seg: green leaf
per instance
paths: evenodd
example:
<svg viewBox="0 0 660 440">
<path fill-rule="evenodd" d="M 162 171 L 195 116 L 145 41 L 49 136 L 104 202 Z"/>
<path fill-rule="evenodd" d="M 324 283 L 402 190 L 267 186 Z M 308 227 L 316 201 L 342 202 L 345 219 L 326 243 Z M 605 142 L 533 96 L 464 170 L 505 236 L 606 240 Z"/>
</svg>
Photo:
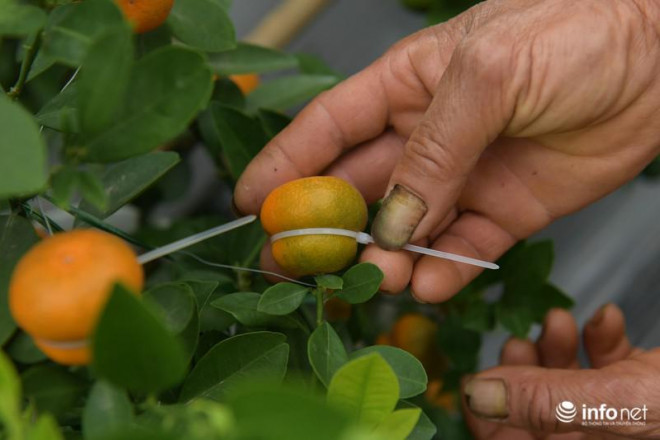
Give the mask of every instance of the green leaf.
<svg viewBox="0 0 660 440">
<path fill-rule="evenodd" d="M 336 408 L 341 408 L 357 421 L 369 427 L 375 427 L 383 421 L 395 408 L 399 395 L 399 387 L 395 373 L 384 359 L 380 355 L 373 353 L 351 361 L 338 370 L 332 379 L 328 389 L 328 402 Z"/>
<path fill-rule="evenodd" d="M 236 109 L 212 102 L 200 123 L 200 128 L 210 147 L 218 152 L 222 151 L 232 176 L 236 179 L 240 176 L 250 161 L 261 149 L 265 144 L 267 140 L 260 123 L 255 119 Z"/>
<path fill-rule="evenodd" d="M 534 293 L 544 285 L 548 278 L 552 267 L 554 255 L 553 252 L 553 244 L 551 240 L 547 240 L 525 245 L 516 249 L 516 251 L 505 260 L 505 265 L 502 269 L 504 278 L 505 287 L 508 292 L 515 295 L 529 295 Z"/>
<path fill-rule="evenodd" d="M 342 366 L 348 362 L 348 356 L 341 340 L 335 331 L 329 323 L 325 322 L 320 326 L 318 326 L 310 336 L 308 342 L 308 356 L 310 364 L 319 380 L 328 388 L 334 375 Z"/>
<path fill-rule="evenodd" d="M 47 17 L 44 11 L 35 6 L 18 4 L 13 1 L 5 1 L 0 3 L 0 35 L 19 36 L 31 34 L 41 29 L 44 25 Z"/>
<path fill-rule="evenodd" d="M 17 196 L 23 196 L 40 191 L 44 188 L 47 182 L 46 163 L 46 147 L 35 120 L 23 107 L 7 98 L 5 94 L 0 94 L 0 158 L 0 199 L 4 199 Z"/>
<path fill-rule="evenodd" d="M 104 210 L 97 209 L 87 203 L 82 203 L 79 208 L 99 218 L 104 219 L 132 200 L 156 182 L 180 161 L 179 155 L 174 152 L 154 152 L 131 158 L 109 166 L 102 175 L 101 180 L 108 202 Z"/>
<path fill-rule="evenodd" d="M 251 327 L 265 327 L 272 325 L 287 328 L 295 328 L 300 326 L 299 322 L 289 316 L 274 316 L 258 311 L 258 304 L 261 297 L 258 293 L 250 292 L 240 292 L 223 296 L 211 302 L 212 306 L 216 307 L 230 314 L 242 324 Z"/>
<path fill-rule="evenodd" d="M 66 368 L 50 364 L 33 366 L 22 374 L 22 380 L 25 397 L 33 401 L 38 411 L 43 412 L 50 412 L 56 417 L 61 417 L 78 405 L 85 393 L 85 383 L 78 377 L 70 373 Z"/>
<path fill-rule="evenodd" d="M 220 284 L 220 281 L 208 281 L 185 279 L 181 280 L 191 287 L 196 298 L 198 309 L 200 325 L 200 331 L 205 332 L 211 330 L 223 331 L 236 322 L 232 315 L 211 305 L 212 301 L 222 296 L 222 293 L 215 291 Z"/>
<path fill-rule="evenodd" d="M 383 272 L 376 266 L 370 263 L 361 263 L 352 267 L 342 276 L 343 282 L 343 289 L 337 293 L 337 296 L 352 304 L 356 304 L 365 302 L 372 298 L 377 293 L 384 276 Z"/>
<path fill-rule="evenodd" d="M 165 47 L 149 53 L 136 63 L 132 73 L 127 93 L 127 99 L 118 119 L 105 130 L 89 140 L 86 146 L 88 154 L 85 159 L 89 161 L 115 161 L 145 153 L 170 140 L 184 131 L 199 111 L 206 106 L 212 90 L 212 73 L 200 54 L 180 47 Z"/>
<path fill-rule="evenodd" d="M 20 411 L 21 407 L 21 391 L 20 382 L 14 366 L 6 355 L 0 350 L 0 419 L 8 438 L 15 438 L 20 435 L 21 425 Z"/>
<path fill-rule="evenodd" d="M 343 279 L 336 275 L 327 274 L 325 275 L 321 275 L 314 277 L 314 279 L 318 287 L 320 287 L 331 290 L 341 290 L 343 287 Z"/>
<path fill-rule="evenodd" d="M 78 183 L 84 200 L 99 210 L 104 211 L 107 209 L 108 199 L 102 183 L 98 177 L 89 171 L 80 171 L 78 175 Z"/>
<path fill-rule="evenodd" d="M 220 53 L 209 54 L 209 63 L 217 74 L 222 75 L 254 73 L 261 73 L 294 68 L 298 66 L 298 60 L 292 55 L 273 49 L 254 45 L 246 43 L 238 43 L 234 49 Z"/>
<path fill-rule="evenodd" d="M 13 333 L 16 328 L 14 321 L 10 313 L 8 299 L 10 280 L 15 266 L 21 258 L 39 239 L 33 227 L 29 221 L 21 217 L 14 215 L 0 217 L 0 257 L 0 344 L 4 344 Z"/>
<path fill-rule="evenodd" d="M 289 350 L 284 334 L 268 332 L 252 332 L 227 339 L 217 344 L 202 357 L 188 376 L 181 391 L 181 401 L 187 401 L 196 397 L 201 397 L 220 400 L 232 389 L 239 384 L 256 380 L 272 379 L 277 381 L 282 380 L 286 372 Z"/>
<path fill-rule="evenodd" d="M 291 118 L 283 113 L 265 109 L 259 109 L 257 115 L 268 138 L 272 139 L 291 122 Z"/>
<path fill-rule="evenodd" d="M 279 110 L 284 110 L 312 98 L 321 92 L 337 84 L 339 80 L 337 77 L 328 75 L 298 75 L 278 78 L 262 84 L 249 95 L 246 99 L 246 104 L 249 109 L 267 108 Z"/>
<path fill-rule="evenodd" d="M 350 359 L 356 359 L 360 357 L 374 353 L 380 354 L 387 362 L 397 376 L 399 383 L 399 392 L 400 398 L 409 398 L 423 393 L 426 389 L 428 380 L 427 375 L 420 361 L 411 354 L 399 348 L 389 346 L 379 345 L 366 347 L 350 354 Z"/>
<path fill-rule="evenodd" d="M 25 440 L 61 440 L 64 438 L 59 429 L 57 422 L 51 414 L 41 414 L 33 425 L 26 426 L 25 433 Z"/>
<path fill-rule="evenodd" d="M 271 440 L 331 440 L 344 439 L 343 435 L 350 426 L 350 419 L 338 408 L 329 407 L 323 400 L 313 393 L 306 389 L 299 389 L 293 386 L 276 386 L 268 384 L 257 383 L 240 390 L 233 394 L 228 402 L 235 417 L 241 434 L 241 438 L 248 439 Z"/>
<path fill-rule="evenodd" d="M 438 336 L 438 343 L 442 351 L 450 360 L 454 369 L 463 372 L 470 372 L 476 369 L 478 361 L 479 350 L 481 346 L 481 333 L 465 328 L 460 318 L 454 315 L 450 315 L 439 325 Z"/>
<path fill-rule="evenodd" d="M 315 75 L 331 75 L 340 78 L 342 75 L 330 67 L 327 63 L 317 56 L 304 53 L 296 54 L 296 55 L 301 73 Z"/>
<path fill-rule="evenodd" d="M 50 16 L 43 34 L 42 50 L 43 56 L 62 63 L 72 67 L 77 67 L 82 63 L 90 46 L 98 36 L 108 29 L 123 24 L 123 18 L 121 12 L 113 2 L 104 0 L 95 0 L 72 3 L 55 8 Z"/>
<path fill-rule="evenodd" d="M 526 339 L 531 327 L 534 322 L 534 318 L 531 310 L 525 307 L 515 306 L 509 306 L 503 303 L 499 303 L 496 305 L 495 312 L 497 321 L 507 330 L 511 332 L 515 337 L 522 339 Z"/>
<path fill-rule="evenodd" d="M 421 409 L 416 408 L 397 409 L 387 416 L 375 429 L 375 433 L 383 438 L 383 440 L 406 440 L 416 425 L 420 417 Z"/>
<path fill-rule="evenodd" d="M 168 17 L 167 22 L 171 28 L 175 37 L 186 44 L 201 50 L 211 52 L 217 52 L 234 48 L 236 44 L 234 27 L 221 0 L 176 0 Z"/>
<path fill-rule="evenodd" d="M 212 101 L 230 107 L 240 110 L 243 110 L 245 106 L 245 98 L 240 89 L 236 84 L 236 83 L 227 77 L 219 77 L 214 83 L 214 88 L 212 96 Z M 208 111 L 201 114 L 200 116 L 208 114 Z"/>
<path fill-rule="evenodd" d="M 70 202 L 75 193 L 79 183 L 79 174 L 77 169 L 69 166 L 63 166 L 54 173 L 51 178 L 52 200 L 59 207 L 66 210 L 70 206 Z"/>
<path fill-rule="evenodd" d="M 32 338 L 23 331 L 18 331 L 10 341 L 6 347 L 6 351 L 9 356 L 16 361 L 25 364 L 33 364 L 45 360 L 47 356 L 37 348 Z"/>
<path fill-rule="evenodd" d="M 108 126 L 117 118 L 119 109 L 124 101 L 133 62 L 133 54 L 132 31 L 126 22 L 105 31 L 92 42 L 82 64 L 77 83 L 77 91 L 79 107 L 79 117 L 83 133 L 90 137 L 100 132 Z"/>
<path fill-rule="evenodd" d="M 93 356 L 93 366 L 98 375 L 119 386 L 135 391 L 147 393 L 157 392 L 173 386 L 183 378 L 187 365 L 185 352 L 179 340 L 169 332 L 166 326 L 157 316 L 141 303 L 138 297 L 117 284 L 100 318 L 92 340 Z"/>
<path fill-rule="evenodd" d="M 169 331 L 178 336 L 183 343 L 186 353 L 187 359 L 190 360 L 194 353 L 197 345 L 199 333 L 199 316 L 197 310 L 196 300 L 192 290 L 187 284 L 179 282 L 161 284 L 153 287 L 144 293 L 144 300 L 155 306 L 155 309 L 165 323 Z"/>
<path fill-rule="evenodd" d="M 418 420 L 414 428 L 408 435 L 407 440 L 429 440 L 433 439 L 437 431 L 435 424 L 431 421 L 427 415 L 422 411 Z M 400 401 L 397 407 L 400 408 L 418 408 L 417 406 L 407 401 Z"/>
<path fill-rule="evenodd" d="M 74 81 L 44 105 L 35 116 L 38 122 L 46 127 L 59 131 L 71 133 L 77 133 L 80 129 L 80 124 L 78 114 L 77 99 L 78 95 L 76 82 Z"/>
<path fill-rule="evenodd" d="M 120 389 L 105 381 L 97 381 L 91 390 L 84 409 L 82 417 L 82 429 L 85 440 L 103 440 L 110 436 L 118 434 L 127 428 L 133 421 L 133 408 L 130 400 L 125 390 Z"/>
<path fill-rule="evenodd" d="M 305 297 L 309 292 L 309 288 L 293 283 L 278 283 L 265 290 L 261 296 L 258 303 L 257 310 L 272 315 L 286 315 L 296 310 L 301 304 Z"/>
</svg>

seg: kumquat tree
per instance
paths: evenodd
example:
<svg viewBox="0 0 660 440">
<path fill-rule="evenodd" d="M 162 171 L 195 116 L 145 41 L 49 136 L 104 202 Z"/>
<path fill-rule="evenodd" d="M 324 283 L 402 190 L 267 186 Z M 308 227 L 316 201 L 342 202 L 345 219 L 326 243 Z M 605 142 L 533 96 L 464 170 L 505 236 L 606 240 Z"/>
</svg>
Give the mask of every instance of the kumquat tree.
<svg viewBox="0 0 660 440">
<path fill-rule="evenodd" d="M 461 414 L 460 381 L 463 376 L 477 370 L 483 334 L 498 328 L 524 338 L 552 307 L 570 308 L 572 300 L 547 280 L 554 260 L 551 241 L 521 242 L 452 299 L 442 304 L 419 304 L 406 292 L 396 296 L 378 293 L 383 274 L 376 265 L 356 262 L 379 204 L 369 205 L 352 185 L 335 177 L 316 176 L 291 181 L 272 191 L 258 216 L 233 217 L 230 194 L 240 174 L 264 145 L 289 123 L 299 105 L 342 80 L 342 76 L 312 54 L 295 54 L 237 40 L 226 0 L 0 0 L 0 345 L 0 438 L 33 440 L 88 439 L 428 440 L 434 438 L 470 438 Z M 161 221 L 161 206 L 189 196 L 197 153 L 214 162 L 216 203 L 192 207 L 171 221 Z M 258 262 L 263 247 L 291 277 L 285 278 L 262 269 Z"/>
</svg>

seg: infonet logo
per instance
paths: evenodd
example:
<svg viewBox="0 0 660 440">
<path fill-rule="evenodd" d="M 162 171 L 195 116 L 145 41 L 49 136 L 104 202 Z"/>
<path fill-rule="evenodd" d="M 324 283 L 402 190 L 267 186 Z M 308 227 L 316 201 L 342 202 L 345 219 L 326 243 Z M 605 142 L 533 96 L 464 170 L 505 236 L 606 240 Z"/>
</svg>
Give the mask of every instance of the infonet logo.
<svg viewBox="0 0 660 440">
<path fill-rule="evenodd" d="M 564 401 L 557 405 L 556 410 L 556 416 L 559 421 L 565 423 L 570 423 L 574 420 L 577 415 L 577 410 L 576 405 L 569 401 Z"/>
<path fill-rule="evenodd" d="M 581 424 L 587 426 L 622 426 L 645 425 L 648 409 L 645 403 L 642 407 L 626 408 L 618 408 L 608 407 L 606 403 L 593 407 L 582 404 L 580 413 L 582 421 Z M 563 401 L 556 406 L 555 413 L 557 420 L 563 423 L 570 423 L 574 421 L 578 414 L 578 407 L 572 401 Z"/>
</svg>

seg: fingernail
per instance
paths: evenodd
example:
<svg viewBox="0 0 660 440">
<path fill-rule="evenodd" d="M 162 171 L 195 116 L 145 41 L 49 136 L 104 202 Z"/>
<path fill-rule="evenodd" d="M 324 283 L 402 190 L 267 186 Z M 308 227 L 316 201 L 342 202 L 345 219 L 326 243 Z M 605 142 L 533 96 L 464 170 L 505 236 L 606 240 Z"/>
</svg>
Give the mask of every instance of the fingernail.
<svg viewBox="0 0 660 440">
<path fill-rule="evenodd" d="M 401 185 L 395 185 L 389 195 L 385 198 L 379 211 L 374 220 L 372 228 L 372 235 L 377 245 L 383 249 L 388 250 L 398 250 L 409 241 L 418 224 L 427 211 L 427 207 L 423 200 L 409 191 Z"/>
<path fill-rule="evenodd" d="M 235 199 L 236 198 L 232 197 L 231 204 L 231 210 L 234 215 L 238 217 L 242 217 L 246 215 L 240 211 L 236 204 Z"/>
<path fill-rule="evenodd" d="M 603 319 L 605 314 L 605 310 L 609 303 L 602 306 L 597 310 L 589 321 L 588 324 L 589 326 L 596 327 L 601 323 Z"/>
<path fill-rule="evenodd" d="M 507 392 L 504 382 L 500 379 L 471 379 L 465 384 L 464 391 L 467 405 L 474 414 L 481 417 L 492 419 L 502 419 L 508 417 L 507 400 Z"/>
</svg>

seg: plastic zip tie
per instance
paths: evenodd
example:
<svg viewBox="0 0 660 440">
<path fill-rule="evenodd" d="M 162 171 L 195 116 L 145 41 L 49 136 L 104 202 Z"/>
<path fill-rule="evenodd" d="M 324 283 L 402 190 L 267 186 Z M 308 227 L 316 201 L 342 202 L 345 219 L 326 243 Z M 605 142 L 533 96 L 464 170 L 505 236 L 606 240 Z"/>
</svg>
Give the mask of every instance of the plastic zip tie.
<svg viewBox="0 0 660 440">
<path fill-rule="evenodd" d="M 249 215 L 233 221 L 193 235 L 152 250 L 140 255 L 137 259 L 140 264 L 145 264 L 154 260 L 198 243 L 224 233 L 248 224 L 256 220 L 256 215 Z"/>
<path fill-rule="evenodd" d="M 281 239 L 300 236 L 311 235 L 334 235 L 350 237 L 356 239 L 357 243 L 368 244 L 374 243 L 374 239 L 367 233 L 337 228 L 305 228 L 280 232 L 270 236 L 271 243 Z M 494 270 L 499 269 L 498 265 L 493 263 L 473 258 L 414 245 L 410 244 L 405 244 L 402 249 L 412 252 L 434 257 Z"/>
</svg>

